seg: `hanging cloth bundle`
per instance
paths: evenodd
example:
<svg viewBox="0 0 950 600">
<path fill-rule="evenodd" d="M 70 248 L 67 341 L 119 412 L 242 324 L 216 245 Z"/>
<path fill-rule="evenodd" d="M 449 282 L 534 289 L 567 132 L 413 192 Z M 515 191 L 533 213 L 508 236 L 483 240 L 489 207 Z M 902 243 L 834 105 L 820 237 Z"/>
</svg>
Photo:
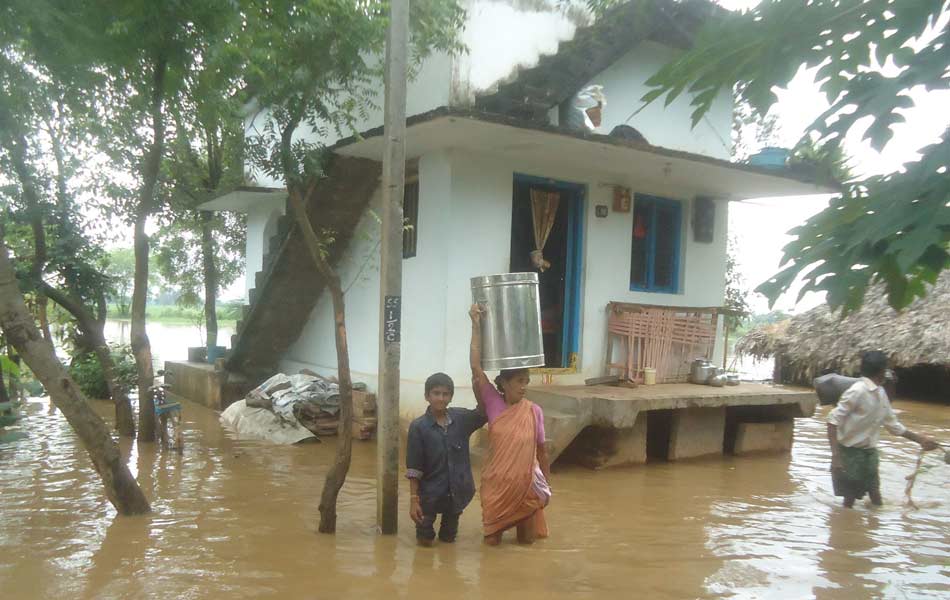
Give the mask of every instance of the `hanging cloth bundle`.
<svg viewBox="0 0 950 600">
<path fill-rule="evenodd" d="M 535 189 L 531 189 L 530 193 L 535 243 L 535 250 L 531 252 L 531 261 L 535 268 L 542 272 L 551 266 L 550 262 L 544 259 L 543 250 L 554 224 L 559 204 L 559 193 Z"/>
</svg>

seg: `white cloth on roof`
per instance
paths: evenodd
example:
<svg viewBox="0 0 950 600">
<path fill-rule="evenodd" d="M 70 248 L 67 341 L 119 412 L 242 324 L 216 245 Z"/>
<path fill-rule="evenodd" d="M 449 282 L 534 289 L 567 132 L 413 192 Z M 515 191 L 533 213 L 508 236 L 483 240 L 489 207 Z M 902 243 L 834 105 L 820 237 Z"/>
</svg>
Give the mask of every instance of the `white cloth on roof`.
<svg viewBox="0 0 950 600">
<path fill-rule="evenodd" d="M 893 435 L 901 435 L 908 430 L 899 421 L 892 408 L 884 388 L 863 376 L 859 381 L 855 382 L 841 397 L 837 405 L 828 415 L 827 422 L 836 426 L 838 442 L 843 446 L 862 448 L 875 448 L 879 442 L 880 429 L 882 425 Z"/>
</svg>

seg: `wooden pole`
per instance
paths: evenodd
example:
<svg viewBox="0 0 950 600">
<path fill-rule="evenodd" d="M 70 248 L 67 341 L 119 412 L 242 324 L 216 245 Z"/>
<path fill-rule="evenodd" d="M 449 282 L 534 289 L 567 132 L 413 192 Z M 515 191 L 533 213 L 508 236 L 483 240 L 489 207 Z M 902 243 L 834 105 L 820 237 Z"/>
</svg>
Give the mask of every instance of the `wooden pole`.
<svg viewBox="0 0 950 600">
<path fill-rule="evenodd" d="M 409 18 L 409 0 L 392 0 L 390 4 L 390 22 L 387 35 L 384 122 L 384 147 L 382 177 L 382 215 L 380 313 L 379 382 L 377 462 L 377 523 L 381 534 L 397 534 L 398 516 L 400 349 L 403 217 L 403 201 L 405 178 L 406 97 Z"/>
<path fill-rule="evenodd" d="M 727 369 L 727 363 L 729 343 L 729 339 L 730 329 L 727 321 L 724 325 L 724 346 L 723 365 L 723 369 Z"/>
</svg>

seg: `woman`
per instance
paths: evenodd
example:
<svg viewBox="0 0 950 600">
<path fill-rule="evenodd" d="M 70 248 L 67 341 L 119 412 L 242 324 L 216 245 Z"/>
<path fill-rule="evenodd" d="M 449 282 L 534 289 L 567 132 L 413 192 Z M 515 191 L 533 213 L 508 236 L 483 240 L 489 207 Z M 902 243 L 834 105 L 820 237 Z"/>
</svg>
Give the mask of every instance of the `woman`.
<svg viewBox="0 0 950 600">
<path fill-rule="evenodd" d="M 504 370 L 495 380 L 497 388 L 490 383 L 481 365 L 481 308 L 476 304 L 471 307 L 472 335 L 470 358 L 474 390 L 485 409 L 489 424 L 490 455 L 482 472 L 481 499 L 485 542 L 490 545 L 499 545 L 504 531 L 516 526 L 519 543 L 530 544 L 538 537 L 547 537 L 548 533 L 543 510 L 550 500 L 549 466 L 544 445 L 543 413 L 540 407 L 524 397 L 530 378 L 527 369 Z"/>
</svg>

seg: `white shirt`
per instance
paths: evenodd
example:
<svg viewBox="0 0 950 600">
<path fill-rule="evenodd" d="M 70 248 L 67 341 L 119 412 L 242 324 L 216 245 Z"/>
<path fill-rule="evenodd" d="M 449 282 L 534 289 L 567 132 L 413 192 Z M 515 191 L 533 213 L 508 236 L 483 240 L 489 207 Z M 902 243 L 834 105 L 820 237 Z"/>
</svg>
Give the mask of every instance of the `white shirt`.
<svg viewBox="0 0 950 600">
<path fill-rule="evenodd" d="M 892 409 L 885 390 L 866 377 L 862 377 L 859 381 L 855 382 L 841 397 L 837 405 L 828 415 L 827 422 L 837 426 L 837 439 L 840 444 L 847 447 L 876 448 L 879 439 L 880 429 L 882 425 L 892 434 L 901 435 L 908 430 L 898 420 Z"/>
</svg>

